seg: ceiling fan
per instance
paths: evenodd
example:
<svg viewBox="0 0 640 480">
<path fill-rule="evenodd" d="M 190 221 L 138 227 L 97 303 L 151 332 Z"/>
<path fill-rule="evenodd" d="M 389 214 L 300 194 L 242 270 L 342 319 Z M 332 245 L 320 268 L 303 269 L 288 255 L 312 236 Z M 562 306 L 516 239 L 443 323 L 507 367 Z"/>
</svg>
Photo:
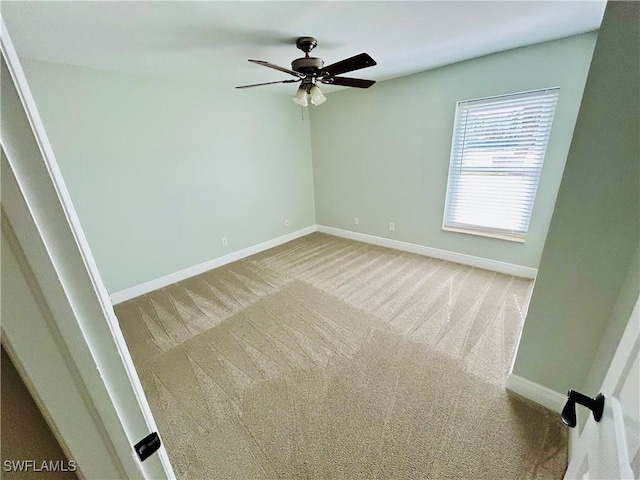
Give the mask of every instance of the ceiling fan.
<svg viewBox="0 0 640 480">
<path fill-rule="evenodd" d="M 291 64 L 292 68 L 288 69 L 262 60 L 248 60 L 251 62 L 290 74 L 297 78 L 278 81 L 239 86 L 235 88 L 241 89 L 280 83 L 294 83 L 301 82 L 293 101 L 302 106 L 307 106 L 309 99 L 313 105 L 319 105 L 327 99 L 318 88 L 318 83 L 360 88 L 370 88 L 376 81 L 338 76 L 345 73 L 377 65 L 376 61 L 367 54 L 363 53 L 340 61 L 325 67 L 322 58 L 310 57 L 309 53 L 317 46 L 317 39 L 307 36 L 296 39 L 296 47 L 304 52 L 306 56 L 294 60 Z"/>
</svg>

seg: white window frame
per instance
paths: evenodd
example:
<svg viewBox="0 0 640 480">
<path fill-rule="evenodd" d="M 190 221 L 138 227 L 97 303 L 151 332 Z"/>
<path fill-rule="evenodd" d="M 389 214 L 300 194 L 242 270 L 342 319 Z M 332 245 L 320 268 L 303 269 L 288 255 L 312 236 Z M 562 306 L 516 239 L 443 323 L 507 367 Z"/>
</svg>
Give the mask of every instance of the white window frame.
<svg viewBox="0 0 640 480">
<path fill-rule="evenodd" d="M 452 140 L 442 229 L 446 231 L 476 235 L 524 243 L 528 233 L 538 187 L 546 153 L 546 151 L 552 128 L 553 119 L 559 95 L 560 87 L 547 88 L 462 101 L 456 102 L 456 111 L 453 128 Z M 525 219 L 524 229 L 519 231 L 495 228 L 482 224 L 455 223 L 448 217 L 452 200 L 450 196 L 453 189 L 452 185 L 457 177 L 454 173 L 454 168 L 460 168 L 464 154 L 464 138 L 465 132 L 459 132 L 460 116 L 470 109 L 486 106 L 496 103 L 518 99 L 534 98 L 539 95 L 542 101 L 544 97 L 555 99 L 550 111 L 550 116 L 548 120 L 548 128 L 543 143 L 536 147 L 542 152 L 537 170 L 532 173 L 535 177 L 535 184 L 531 190 L 530 210 Z M 462 152 L 458 147 L 461 135 L 463 139 Z"/>
</svg>

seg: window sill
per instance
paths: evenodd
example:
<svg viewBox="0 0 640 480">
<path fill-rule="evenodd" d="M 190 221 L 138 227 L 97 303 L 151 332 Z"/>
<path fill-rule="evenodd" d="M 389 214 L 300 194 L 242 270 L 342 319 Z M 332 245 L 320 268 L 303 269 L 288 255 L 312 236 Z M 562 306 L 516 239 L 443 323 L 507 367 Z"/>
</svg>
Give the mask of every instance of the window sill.
<svg viewBox="0 0 640 480">
<path fill-rule="evenodd" d="M 482 230 L 468 229 L 456 227 L 442 227 L 442 230 L 456 233 L 460 233 L 479 236 L 508 241 L 524 244 L 526 239 L 526 237 L 521 236 L 513 234 L 504 233 Z"/>
</svg>

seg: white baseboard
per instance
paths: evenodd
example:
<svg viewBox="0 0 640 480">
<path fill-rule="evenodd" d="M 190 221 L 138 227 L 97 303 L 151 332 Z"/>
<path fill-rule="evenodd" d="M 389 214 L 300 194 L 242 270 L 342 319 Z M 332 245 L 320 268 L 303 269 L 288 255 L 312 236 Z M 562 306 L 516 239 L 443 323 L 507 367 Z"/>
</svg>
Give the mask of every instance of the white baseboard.
<svg viewBox="0 0 640 480">
<path fill-rule="evenodd" d="M 454 252 L 434 248 L 366 234 L 321 225 L 317 225 L 317 231 L 340 237 L 394 249 L 459 263 L 479 268 L 491 270 L 510 275 L 531 279 L 535 278 L 538 269 L 498 261 Z"/>
<path fill-rule="evenodd" d="M 512 373 L 508 376 L 506 384 L 507 389 L 552 411 L 560 415 L 567 399 L 567 396 L 536 383 L 525 379 Z M 570 461 L 572 458 L 580 436 L 583 424 L 582 420 L 582 412 L 579 408 L 577 411 L 577 426 L 573 428 L 568 428 L 568 457 Z"/>
<path fill-rule="evenodd" d="M 535 278 L 537 269 L 458 253 L 361 233 L 320 225 L 313 225 L 299 230 L 261 243 L 158 278 L 111 294 L 111 301 L 115 305 L 150 292 L 216 268 L 261 252 L 317 231 L 348 239 L 445 260 L 525 278 Z"/>
<path fill-rule="evenodd" d="M 150 292 L 167 286 L 213 269 L 233 262 L 275 247 L 317 231 L 317 225 L 310 226 L 293 232 L 231 253 L 188 268 L 184 269 L 132 287 L 110 294 L 112 303 L 115 305 Z"/>
<path fill-rule="evenodd" d="M 567 398 L 566 396 L 553 390 L 519 376 L 512 373 L 507 377 L 506 388 L 509 390 L 544 407 L 557 413 L 561 413 Z"/>
</svg>

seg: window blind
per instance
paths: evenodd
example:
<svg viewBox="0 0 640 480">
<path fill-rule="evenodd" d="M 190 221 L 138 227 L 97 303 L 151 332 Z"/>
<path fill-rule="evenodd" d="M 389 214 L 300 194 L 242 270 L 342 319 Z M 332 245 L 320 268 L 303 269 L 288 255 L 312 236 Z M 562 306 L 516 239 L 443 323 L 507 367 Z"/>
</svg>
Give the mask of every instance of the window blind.
<svg viewBox="0 0 640 480">
<path fill-rule="evenodd" d="M 528 228 L 559 92 L 559 88 L 548 89 L 469 101 L 458 102 L 452 144 L 448 185 L 443 228 L 489 234 L 516 239 L 525 239 Z"/>
</svg>

